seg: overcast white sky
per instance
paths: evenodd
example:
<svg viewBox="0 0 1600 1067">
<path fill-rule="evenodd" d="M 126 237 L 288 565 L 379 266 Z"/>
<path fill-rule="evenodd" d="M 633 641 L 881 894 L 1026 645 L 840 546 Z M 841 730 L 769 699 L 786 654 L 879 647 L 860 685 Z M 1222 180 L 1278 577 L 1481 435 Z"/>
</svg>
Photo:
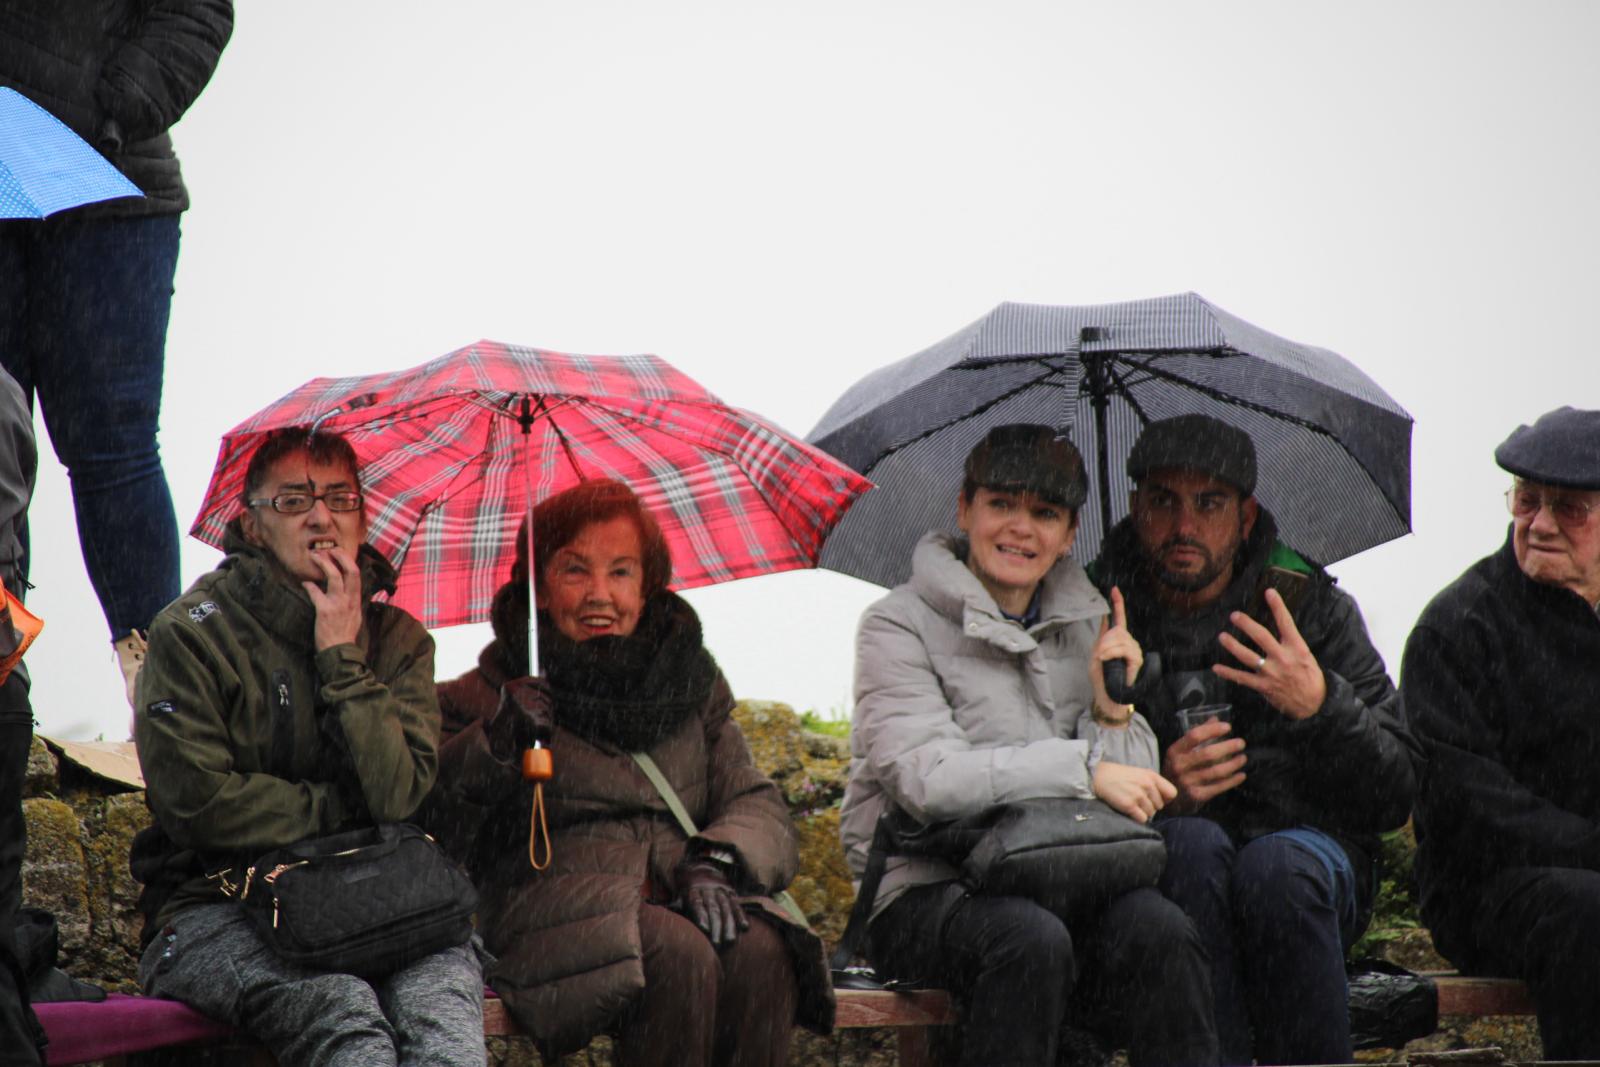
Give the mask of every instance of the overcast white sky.
<svg viewBox="0 0 1600 1067">
<path fill-rule="evenodd" d="M 195 206 L 186 216 L 169 339 L 162 447 L 182 528 L 195 517 L 223 431 L 309 377 L 407 367 L 481 337 L 586 353 L 657 352 L 726 399 L 804 435 L 840 391 L 867 371 L 933 343 L 1004 300 L 1084 304 L 1193 290 L 1266 329 L 1347 355 L 1414 414 L 1414 534 L 1334 568 L 1359 601 L 1392 668 L 1415 616 L 1438 587 L 1502 541 L 1506 519 L 1492 449 L 1514 426 L 1562 403 L 1600 408 L 1591 316 L 1600 236 L 1599 5 L 1586 2 L 938 2 L 401 2 L 245 2 L 215 80 L 174 133 Z M 854 621 L 879 590 L 838 574 L 799 572 L 689 593 L 737 693 L 842 713 L 848 708 Z M 125 737 L 128 715 L 99 609 L 82 570 L 64 474 L 45 450 L 33 520 L 33 607 L 48 623 L 29 658 L 41 731 L 64 738 Z M 438 632 L 440 677 L 465 671 L 488 636 L 484 626 Z M 215 565 L 216 551 L 185 538 L 184 583 Z"/>
</svg>

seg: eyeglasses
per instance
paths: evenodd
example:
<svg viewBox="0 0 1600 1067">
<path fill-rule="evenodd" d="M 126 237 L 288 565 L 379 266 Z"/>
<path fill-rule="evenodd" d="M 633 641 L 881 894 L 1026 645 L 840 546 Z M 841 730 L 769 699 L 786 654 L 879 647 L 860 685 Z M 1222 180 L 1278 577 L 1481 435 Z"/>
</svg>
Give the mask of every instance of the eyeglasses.
<svg viewBox="0 0 1600 1067">
<path fill-rule="evenodd" d="M 1548 494 L 1528 486 L 1517 485 L 1507 491 L 1506 498 L 1508 508 L 1513 517 L 1527 519 L 1535 516 L 1541 507 L 1547 508 L 1558 525 L 1565 529 L 1577 529 L 1586 525 L 1595 509 L 1600 506 L 1600 500 L 1579 498 L 1558 493 Z"/>
<path fill-rule="evenodd" d="M 271 506 L 274 511 L 283 514 L 302 514 L 310 511 L 318 500 L 323 501 L 330 512 L 351 512 L 359 510 L 363 503 L 363 495 L 358 491 L 336 490 L 321 494 L 298 492 L 284 492 L 269 498 L 248 499 L 247 504 L 251 507 Z"/>
</svg>

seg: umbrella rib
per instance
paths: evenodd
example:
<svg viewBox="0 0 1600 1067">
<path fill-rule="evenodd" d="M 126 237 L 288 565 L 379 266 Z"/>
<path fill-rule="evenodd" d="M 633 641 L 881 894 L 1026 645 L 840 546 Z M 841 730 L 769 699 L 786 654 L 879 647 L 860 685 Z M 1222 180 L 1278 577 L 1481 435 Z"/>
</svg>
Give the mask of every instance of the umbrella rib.
<svg viewBox="0 0 1600 1067">
<path fill-rule="evenodd" d="M 1148 363 L 1137 362 L 1125 353 L 1113 353 L 1114 358 L 1122 358 L 1131 366 L 1140 368 L 1154 380 L 1168 381 L 1233 406 L 1254 411 L 1297 426 L 1337 442 L 1339 439 L 1325 428 L 1305 418 L 1280 411 L 1259 403 L 1229 394 L 1211 387 L 1192 382 L 1177 375 L 1159 370 Z M 1375 486 L 1381 486 L 1380 480 L 1362 459 L 1351 452 L 1340 442 L 1339 446 L 1366 474 Z M 1379 496 L 1402 525 L 1409 528 L 1410 523 L 1386 494 L 1379 492 Z M 1150 359 L 1158 359 L 1165 355 L 1187 354 L 1192 355 L 1207 354 L 1207 350 L 1196 350 L 1184 353 L 1170 352 L 1150 355 Z M 1130 394 L 1124 392 L 1123 396 L 1140 416 L 1145 418 Z M 1225 349 L 1222 354 L 1235 357 L 1248 355 L 1233 349 Z"/>
<path fill-rule="evenodd" d="M 864 475 L 870 475 L 871 470 L 899 451 L 934 435 L 948 428 L 976 417 L 993 407 L 1027 390 L 1042 384 L 1063 386 L 1045 380 L 1067 369 L 1048 363 L 1049 356 L 1030 357 L 1028 361 L 1036 362 L 1047 368 L 1047 373 L 1022 383 L 973 409 L 930 428 L 903 442 L 886 448 L 860 473 Z"/>
<path fill-rule="evenodd" d="M 1234 395 L 1214 387 L 1194 382 L 1177 374 L 1162 370 L 1148 363 L 1136 361 L 1127 353 L 1113 352 L 1108 354 L 1142 370 L 1154 380 L 1160 380 L 1169 382 L 1233 406 L 1255 411 L 1318 433 L 1329 438 L 1334 438 L 1326 429 L 1303 417 L 1281 411 L 1255 401 Z M 1210 350 L 1191 350 L 1183 352 L 1167 352 L 1150 356 L 1155 360 L 1170 355 L 1208 355 L 1217 353 Z M 1242 356 L 1247 354 L 1231 349 L 1225 349 L 1220 353 L 1227 356 Z"/>
</svg>

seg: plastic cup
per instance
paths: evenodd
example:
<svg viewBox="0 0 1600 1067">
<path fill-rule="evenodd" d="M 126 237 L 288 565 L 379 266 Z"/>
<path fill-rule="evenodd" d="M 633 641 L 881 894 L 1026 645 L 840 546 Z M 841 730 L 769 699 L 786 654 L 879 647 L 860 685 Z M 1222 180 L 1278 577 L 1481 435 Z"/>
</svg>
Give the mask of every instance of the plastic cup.
<svg viewBox="0 0 1600 1067">
<path fill-rule="evenodd" d="M 1232 706 L 1228 703 L 1219 703 L 1179 709 L 1177 714 L 1180 725 L 1185 734 L 1201 724 L 1215 720 L 1232 723 Z M 1207 744 L 1215 743 L 1223 738 L 1219 737 L 1211 740 Z"/>
</svg>

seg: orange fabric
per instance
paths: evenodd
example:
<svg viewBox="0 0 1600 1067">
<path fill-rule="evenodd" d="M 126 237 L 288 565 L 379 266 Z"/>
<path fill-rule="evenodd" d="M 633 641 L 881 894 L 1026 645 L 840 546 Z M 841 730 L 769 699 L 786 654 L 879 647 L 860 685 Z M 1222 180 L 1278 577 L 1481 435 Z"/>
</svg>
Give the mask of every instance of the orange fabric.
<svg viewBox="0 0 1600 1067">
<path fill-rule="evenodd" d="M 21 601 L 10 595 L 0 582 L 0 643 L 8 643 L 8 630 L 15 631 L 16 647 L 0 661 L 0 684 L 5 681 L 42 629 L 43 621 L 28 611 Z"/>
</svg>

